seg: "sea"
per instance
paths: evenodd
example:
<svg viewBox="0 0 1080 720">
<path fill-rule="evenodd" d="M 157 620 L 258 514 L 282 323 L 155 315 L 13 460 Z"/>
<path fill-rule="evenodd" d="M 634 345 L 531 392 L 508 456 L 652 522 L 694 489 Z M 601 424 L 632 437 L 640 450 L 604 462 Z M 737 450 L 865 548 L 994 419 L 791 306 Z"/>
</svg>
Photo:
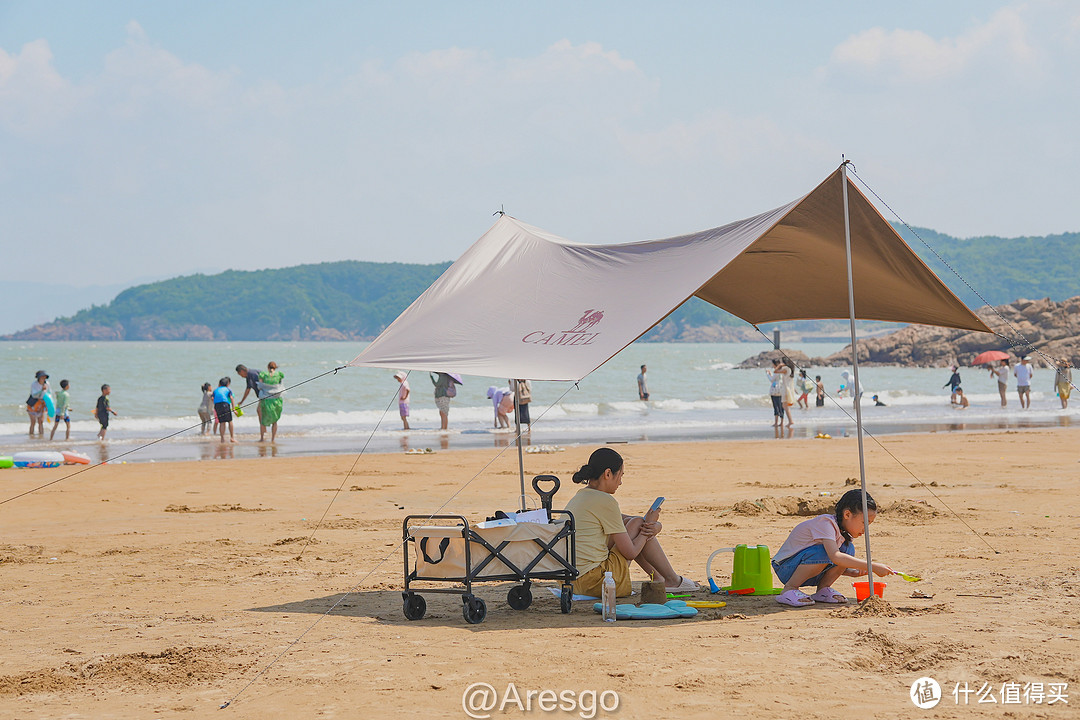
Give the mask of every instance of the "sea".
<svg viewBox="0 0 1080 720">
<path fill-rule="evenodd" d="M 495 430 L 488 386 L 507 386 L 507 379 L 466 376 L 452 405 L 448 433 L 442 433 L 427 372 L 412 372 L 411 430 L 404 432 L 398 415 L 394 369 L 345 367 L 366 345 L 355 342 L 1 342 L 0 357 L 0 456 L 28 450 L 69 450 L 86 454 L 95 462 L 151 462 L 329 454 L 349 454 L 509 447 L 515 433 Z M 793 409 L 794 426 L 775 432 L 765 370 L 735 368 L 742 361 L 772 347 L 765 343 L 634 343 L 580 382 L 534 382 L 530 410 L 534 422 L 522 442 L 537 451 L 609 443 L 787 438 L 855 435 L 856 422 L 851 398 L 827 399 L 823 408 Z M 1006 409 L 1001 408 L 995 380 L 982 368 L 960 370 L 970 407 L 960 410 L 950 406 L 949 368 L 860 367 L 865 428 L 871 435 L 1066 426 L 1079 421 L 1077 406 L 1062 410 L 1053 389 L 1053 372 L 1035 369 L 1031 408 L 1022 410 L 1011 387 Z M 285 374 L 285 408 L 276 443 L 258 443 L 258 420 L 253 404 L 235 424 L 238 442 L 222 444 L 214 437 L 201 436 L 197 413 L 203 384 L 229 375 L 238 400 L 245 385 L 233 370 L 238 363 L 261 369 L 272 359 Z M 30 437 L 25 401 L 36 371 L 45 370 L 55 391 L 63 378 L 71 382 L 71 438 L 65 441 L 62 423 L 53 440 Z M 111 385 L 111 405 L 119 416 L 112 419 L 105 442 L 98 441 L 94 408 L 103 382 Z M 820 374 L 830 395 L 836 395 L 844 368 L 807 368 L 811 377 Z M 814 358 L 842 350 L 841 343 L 796 343 L 790 346 Z M 646 364 L 650 400 L 637 400 L 636 378 L 641 364 Z M 875 406 L 870 397 L 876 393 L 885 406 Z"/>
</svg>

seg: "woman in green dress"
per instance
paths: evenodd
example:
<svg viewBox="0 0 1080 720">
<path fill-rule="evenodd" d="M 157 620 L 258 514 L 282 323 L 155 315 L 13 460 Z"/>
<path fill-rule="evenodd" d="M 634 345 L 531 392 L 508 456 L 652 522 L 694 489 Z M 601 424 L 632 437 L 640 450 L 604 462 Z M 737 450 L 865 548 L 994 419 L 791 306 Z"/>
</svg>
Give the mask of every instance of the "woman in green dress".
<svg viewBox="0 0 1080 720">
<path fill-rule="evenodd" d="M 277 427 L 283 408 L 283 401 L 281 394 L 284 389 L 283 382 L 284 374 L 272 360 L 268 365 L 268 369 L 259 373 L 260 442 L 265 440 L 266 427 L 271 427 L 271 442 L 276 442 Z"/>
</svg>

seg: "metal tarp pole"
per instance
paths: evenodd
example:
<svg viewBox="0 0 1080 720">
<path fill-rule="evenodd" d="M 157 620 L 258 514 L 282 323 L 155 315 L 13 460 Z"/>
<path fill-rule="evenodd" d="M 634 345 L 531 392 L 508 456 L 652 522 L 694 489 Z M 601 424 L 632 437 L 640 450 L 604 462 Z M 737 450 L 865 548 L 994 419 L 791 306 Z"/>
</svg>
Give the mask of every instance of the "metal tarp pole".
<svg viewBox="0 0 1080 720">
<path fill-rule="evenodd" d="M 513 382 L 515 417 L 515 428 L 519 465 L 520 493 L 520 508 L 521 512 L 526 512 L 526 498 L 522 440 L 521 436 L 520 407 L 520 383 L 516 378 Z"/>
<path fill-rule="evenodd" d="M 868 586 L 871 598 L 874 593 L 874 576 L 872 571 L 871 548 L 868 511 L 863 434 L 863 424 L 861 410 L 861 387 L 859 376 L 853 280 L 847 168 L 849 162 L 845 159 L 841 166 L 843 191 L 843 201 L 849 308 L 851 349 L 853 368 L 854 386 L 853 391 L 857 428 L 857 436 L 862 496 L 862 504 Z"/>
</svg>

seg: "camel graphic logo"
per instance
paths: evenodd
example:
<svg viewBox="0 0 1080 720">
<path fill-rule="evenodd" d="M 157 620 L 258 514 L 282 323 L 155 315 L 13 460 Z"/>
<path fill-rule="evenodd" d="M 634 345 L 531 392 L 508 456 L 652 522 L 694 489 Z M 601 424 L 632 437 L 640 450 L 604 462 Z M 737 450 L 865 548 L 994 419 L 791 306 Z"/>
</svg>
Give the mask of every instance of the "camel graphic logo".
<svg viewBox="0 0 1080 720">
<path fill-rule="evenodd" d="M 604 318 L 604 310 L 589 309 L 584 311 L 572 329 L 560 331 L 553 331 L 537 330 L 529 333 L 522 338 L 523 343 L 538 345 L 577 346 L 591 345 L 599 335 L 599 332 L 588 332 Z"/>
<path fill-rule="evenodd" d="M 573 329 L 562 331 L 566 333 L 578 333 L 585 332 L 598 323 L 603 319 L 604 313 L 602 310 L 591 310 L 586 310 Z"/>
</svg>

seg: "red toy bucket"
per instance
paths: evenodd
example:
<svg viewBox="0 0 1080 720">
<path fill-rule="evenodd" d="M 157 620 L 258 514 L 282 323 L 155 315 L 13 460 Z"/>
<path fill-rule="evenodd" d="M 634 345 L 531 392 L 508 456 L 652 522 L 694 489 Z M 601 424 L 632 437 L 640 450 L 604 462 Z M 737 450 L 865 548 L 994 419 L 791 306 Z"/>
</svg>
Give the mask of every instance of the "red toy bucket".
<svg viewBox="0 0 1080 720">
<path fill-rule="evenodd" d="M 852 583 L 856 593 L 856 598 L 859 603 L 867 599 L 869 595 L 869 581 L 857 581 Z M 874 592 L 878 597 L 882 597 L 886 586 L 886 582 L 874 580 Z"/>
</svg>

